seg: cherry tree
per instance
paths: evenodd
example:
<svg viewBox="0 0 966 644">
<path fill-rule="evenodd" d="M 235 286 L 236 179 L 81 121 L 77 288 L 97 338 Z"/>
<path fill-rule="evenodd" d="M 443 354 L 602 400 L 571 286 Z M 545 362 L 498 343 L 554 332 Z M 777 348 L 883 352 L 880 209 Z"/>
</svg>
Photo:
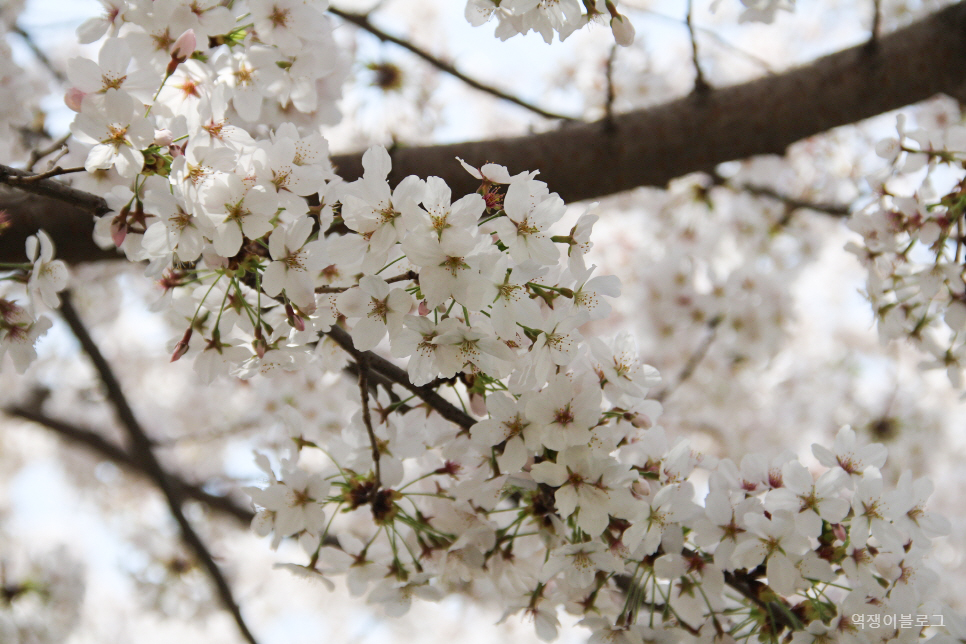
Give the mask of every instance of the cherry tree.
<svg viewBox="0 0 966 644">
<path fill-rule="evenodd" d="M 962 531 L 959 406 L 966 363 L 966 284 L 963 265 L 966 134 L 960 113 L 966 6 L 876 1 L 816 11 L 773 0 L 666 3 L 669 7 L 602 1 L 468 0 L 460 26 L 434 15 L 431 3 L 350 8 L 313 0 L 99 0 L 103 11 L 76 27 L 80 49 L 49 55 L 20 21 L 22 2 L 0 8 L 0 24 L 21 55 L 1 57 L 0 134 L 10 155 L 0 167 L 4 290 L 0 294 L 3 409 L 11 428 L 0 435 L 4 479 L 15 506 L 42 439 L 85 498 L 125 544 L 124 567 L 153 611 L 172 623 L 225 616 L 237 641 L 263 642 L 272 594 L 257 589 L 285 574 L 301 598 L 345 592 L 383 617 L 400 618 L 422 604 L 460 599 L 484 605 L 545 641 L 578 636 L 597 641 L 964 641 L 962 545 L 942 538 Z M 0 635 L 17 643 L 103 636 L 106 631 L 82 596 L 91 577 L 71 543 L 46 555 L 2 522 Z M 458 29 L 487 34 L 493 52 L 523 39 L 555 59 L 553 85 L 571 109 L 557 111 L 468 73 L 422 42 Z M 489 96 L 479 119 L 448 117 L 481 140 L 445 144 L 445 101 L 466 106 L 466 91 Z M 853 38 L 852 45 L 807 63 L 786 36 L 821 26 L 827 39 Z M 54 90 L 73 114 L 61 133 L 45 123 L 40 101 Z M 863 303 L 843 299 L 842 286 L 862 293 Z M 901 113 L 829 132 L 912 104 Z"/>
</svg>

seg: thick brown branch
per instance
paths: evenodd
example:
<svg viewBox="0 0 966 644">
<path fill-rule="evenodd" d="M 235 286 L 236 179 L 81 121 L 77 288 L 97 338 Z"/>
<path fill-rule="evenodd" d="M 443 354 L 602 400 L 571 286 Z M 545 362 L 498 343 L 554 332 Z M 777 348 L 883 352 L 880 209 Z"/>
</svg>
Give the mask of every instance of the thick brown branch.
<svg viewBox="0 0 966 644">
<path fill-rule="evenodd" d="M 567 201 L 596 198 L 647 185 L 662 186 L 673 178 L 695 171 L 709 171 L 722 162 L 764 154 L 783 154 L 790 144 L 812 135 L 920 101 L 940 93 L 958 94 L 966 83 L 966 69 L 958 63 L 966 53 L 966 4 L 957 4 L 879 40 L 875 51 L 859 45 L 782 74 L 679 99 L 656 107 L 615 116 L 611 130 L 603 122 L 564 126 L 557 130 L 520 137 L 419 148 L 401 148 L 394 151 L 392 182 L 410 174 L 443 177 L 457 192 L 474 190 L 473 179 L 451 160 L 458 156 L 475 165 L 490 161 L 505 163 L 511 170 L 540 169 L 540 178 Z M 362 174 L 360 155 L 334 157 L 342 177 L 351 178 Z"/>
<path fill-rule="evenodd" d="M 211 579 L 224 606 L 231 614 L 244 638 L 252 644 L 258 643 L 248 628 L 225 577 L 204 542 L 184 515 L 182 508 L 183 498 L 172 482 L 170 475 L 164 470 L 153 453 L 150 440 L 138 421 L 125 396 L 122 389 L 111 368 L 90 335 L 73 306 L 69 292 L 62 292 L 61 297 L 61 313 L 93 364 L 107 391 L 107 396 L 131 442 L 131 454 L 142 464 L 144 472 L 161 491 L 166 499 L 169 511 L 178 524 L 183 538 Z"/>
<path fill-rule="evenodd" d="M 60 182 L 49 179 L 36 179 L 37 174 L 16 169 L 8 166 L 0 165 L 0 183 L 8 185 L 22 191 L 68 204 L 80 210 L 96 216 L 105 214 L 111 210 L 104 199 L 86 192 L 72 188 Z"/>
<path fill-rule="evenodd" d="M 507 164 L 511 171 L 539 169 L 544 180 L 568 202 L 596 198 L 643 186 L 663 186 L 671 179 L 695 171 L 709 171 L 722 162 L 763 154 L 782 154 L 791 143 L 838 126 L 852 123 L 944 93 L 959 97 L 966 86 L 966 67 L 959 63 L 966 57 L 966 2 L 942 10 L 910 26 L 878 39 L 874 48 L 861 45 L 822 58 L 809 65 L 746 83 L 672 101 L 659 106 L 615 116 L 610 127 L 603 121 L 587 124 L 567 124 L 554 131 L 518 137 L 444 145 L 396 149 L 393 154 L 392 183 L 410 174 L 442 177 L 457 193 L 475 191 L 474 179 L 453 160 L 458 156 L 477 166 L 489 161 Z M 99 258 L 105 255 L 84 237 L 62 230 L 69 220 L 76 231 L 75 216 L 65 217 L 60 208 L 52 208 L 33 222 L 45 226 L 66 259 Z M 19 261 L 27 231 L 15 235 L 9 230 L 0 240 L 0 261 Z M 333 157 L 343 179 L 352 180 L 362 175 L 361 153 Z M 65 192 L 47 195 L 68 200 L 90 213 L 104 207 L 103 200 L 82 194 L 72 200 Z M 0 208 L 6 208 L 16 221 L 20 217 L 18 208 L 0 201 Z M 9 170 L 0 167 L 0 184 Z M 64 245 L 78 246 L 70 254 Z M 83 222 L 89 232 L 92 222 Z"/>
<path fill-rule="evenodd" d="M 30 177 L 33 173 L 0 165 L 0 183 L 11 187 L 0 191 L 0 212 L 6 212 L 9 226 L 0 237 L 0 256 L 7 258 L 0 261 L 24 261 L 24 244 L 27 237 L 42 229 L 50 235 L 56 249 L 57 257 L 71 263 L 123 258 L 116 250 L 103 250 L 93 242 L 94 217 L 109 212 L 109 207 L 103 198 L 70 187 L 61 182 L 49 179 L 17 184 L 17 177 Z"/>
</svg>

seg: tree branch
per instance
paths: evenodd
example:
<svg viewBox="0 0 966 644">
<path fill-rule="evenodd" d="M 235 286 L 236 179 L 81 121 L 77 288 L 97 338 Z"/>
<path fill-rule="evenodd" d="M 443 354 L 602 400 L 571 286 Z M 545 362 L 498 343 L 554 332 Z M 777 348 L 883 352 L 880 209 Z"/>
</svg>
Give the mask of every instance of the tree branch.
<svg viewBox="0 0 966 644">
<path fill-rule="evenodd" d="M 20 187 L 28 184 L 37 182 L 57 176 L 82 172 L 86 171 L 86 168 L 82 166 L 70 168 L 63 168 L 59 166 L 55 167 L 47 171 L 41 173 L 22 176 L 7 175 L 6 181 L 9 185 Z"/>
<path fill-rule="evenodd" d="M 735 46 L 712 29 L 702 27 L 697 25 L 693 25 L 694 31 L 702 33 L 706 38 L 715 42 L 722 48 L 742 58 L 760 68 L 767 74 L 775 74 L 774 70 L 769 62 L 758 56 Z M 686 21 L 682 22 L 680 18 L 639 6 L 634 5 L 633 9 L 650 17 L 681 25 L 688 29 Z"/>
<path fill-rule="evenodd" d="M 477 421 L 444 398 L 433 389 L 425 386 L 416 386 L 409 380 L 409 375 L 405 370 L 376 354 L 368 351 L 362 352 L 355 349 L 351 336 L 341 327 L 333 326 L 327 335 L 341 347 L 355 358 L 361 369 L 364 365 L 392 381 L 403 386 L 421 399 L 444 418 L 460 426 L 464 431 L 468 431 Z"/>
<path fill-rule="evenodd" d="M 722 321 L 723 317 L 719 316 L 712 319 L 707 325 L 708 329 L 704 338 L 697 348 L 691 354 L 674 382 L 667 385 L 653 396 L 654 399 L 662 403 L 678 389 L 683 384 L 689 380 L 701 362 L 706 356 L 708 351 L 716 336 L 717 328 Z"/>
<path fill-rule="evenodd" d="M 688 0 L 687 5 L 686 26 L 688 30 L 690 39 L 692 54 L 692 63 L 695 70 L 695 78 L 692 92 L 698 94 L 703 94 L 709 91 L 711 88 L 704 76 L 703 70 L 700 63 L 696 31 L 693 21 L 693 0 Z"/>
<path fill-rule="evenodd" d="M 68 133 L 44 148 L 36 148 L 31 151 L 26 166 L 28 171 L 32 171 L 37 162 L 43 158 L 55 152 L 61 152 L 66 153 L 66 144 L 71 134 Z"/>
<path fill-rule="evenodd" d="M 209 575 L 225 608 L 230 612 L 243 636 L 251 644 L 258 644 L 245 622 L 225 577 L 201 538 L 184 515 L 182 508 L 183 498 L 173 484 L 170 476 L 162 467 L 153 453 L 150 440 L 133 413 L 113 372 L 72 305 L 70 293 L 66 291 L 61 293 L 61 313 L 93 364 L 107 390 L 107 396 L 131 442 L 131 453 L 142 463 L 144 472 L 162 492 L 167 502 L 169 510 L 179 526 L 182 537 Z"/>
<path fill-rule="evenodd" d="M 614 65 L 616 60 L 617 52 L 619 46 L 615 43 L 611 48 L 605 66 L 606 93 L 605 96 L 604 121 L 606 127 L 613 128 L 614 110 L 614 104 L 616 97 L 615 85 L 613 77 Z"/>
<path fill-rule="evenodd" d="M 95 216 L 106 214 L 111 211 L 106 201 L 102 198 L 80 190 L 75 189 L 63 183 L 49 179 L 41 178 L 39 174 L 16 169 L 5 165 L 0 165 L 0 184 L 5 184 L 18 190 L 72 205 L 77 209 Z"/>
<path fill-rule="evenodd" d="M 782 194 L 769 187 L 750 184 L 734 183 L 714 171 L 711 175 L 714 185 L 726 187 L 736 192 L 746 192 L 753 195 L 772 199 L 781 203 L 791 210 L 805 209 L 823 213 L 832 217 L 843 218 L 849 216 L 850 212 L 848 207 L 841 204 L 813 202 L 800 199 L 787 195 Z"/>
<path fill-rule="evenodd" d="M 145 466 L 135 457 L 97 433 L 48 416 L 39 411 L 20 406 L 16 406 L 2 410 L 8 415 L 30 421 L 47 428 L 63 438 L 86 447 L 100 456 L 109 460 L 133 473 L 148 476 Z M 227 497 L 210 494 L 197 485 L 189 483 L 171 473 L 167 473 L 168 480 L 180 496 L 198 501 L 212 509 L 235 519 L 246 527 L 250 525 L 254 515 L 252 511 Z"/>
<path fill-rule="evenodd" d="M 442 177 L 457 193 L 475 191 L 474 179 L 453 160 L 456 155 L 477 166 L 490 161 L 509 165 L 511 172 L 539 168 L 542 179 L 568 202 L 596 198 L 642 186 L 663 186 L 673 178 L 695 171 L 709 171 L 722 162 L 763 154 L 781 154 L 795 141 L 944 93 L 957 97 L 966 95 L 966 12 L 966 3 L 958 3 L 937 12 L 908 27 L 877 39 L 875 49 L 861 44 L 784 73 L 671 101 L 662 105 L 615 116 L 609 129 L 605 121 L 565 125 L 558 130 L 524 136 L 454 144 L 395 149 L 390 180 L 394 183 L 411 174 Z M 68 215 L 60 208 L 47 207 L 42 216 L 34 215 L 33 224 L 42 224 L 60 249 L 62 258 L 75 260 L 103 258 L 106 254 L 89 241 L 91 222 L 76 223 L 76 213 Z M 20 225 L 0 238 L 0 261 L 19 261 L 27 231 Z M 362 176 L 361 153 L 332 157 L 342 177 L 349 181 Z M 107 207 L 102 199 L 81 193 L 75 196 L 77 205 L 88 214 Z M 20 217 L 20 207 L 0 201 L 17 224 Z M 75 203 L 67 191 L 48 189 L 49 196 Z M 0 184 L 11 170 L 0 167 Z M 87 235 L 77 235 L 77 229 L 87 227 Z"/>
<path fill-rule="evenodd" d="M 452 76 L 467 85 L 475 89 L 524 108 L 545 118 L 569 121 L 576 120 L 572 117 L 559 114 L 543 109 L 519 98 L 476 80 L 462 73 L 451 64 L 444 61 L 404 39 L 393 36 L 381 30 L 370 22 L 366 15 L 352 13 L 330 6 L 328 11 L 367 32 L 384 42 L 390 42 L 407 50 L 441 71 Z"/>
<path fill-rule="evenodd" d="M 358 366 L 358 381 L 361 397 L 362 417 L 370 444 L 375 474 L 375 484 L 370 493 L 370 500 L 374 500 L 382 485 L 380 462 L 381 455 L 377 439 L 374 432 L 369 405 L 369 386 L 368 378 L 369 374 L 368 357 L 365 353 L 360 352 L 355 354 Z"/>
<path fill-rule="evenodd" d="M 53 63 L 28 32 L 18 25 L 16 25 L 10 30 L 20 36 L 36 58 L 54 77 L 58 81 L 63 84 L 66 84 L 68 80 L 66 74 Z"/>
</svg>

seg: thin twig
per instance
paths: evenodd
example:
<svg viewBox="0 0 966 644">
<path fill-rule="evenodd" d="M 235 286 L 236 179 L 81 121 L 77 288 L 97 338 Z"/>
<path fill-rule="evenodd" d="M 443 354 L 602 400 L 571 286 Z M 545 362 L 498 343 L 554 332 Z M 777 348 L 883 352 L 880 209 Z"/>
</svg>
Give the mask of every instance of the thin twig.
<svg viewBox="0 0 966 644">
<path fill-rule="evenodd" d="M 405 273 L 396 275 L 385 280 L 388 283 L 393 283 L 410 280 L 415 280 L 418 278 L 418 274 L 413 271 L 408 271 Z M 333 294 L 345 292 L 353 287 L 344 287 L 322 286 L 315 289 L 315 293 Z"/>
<path fill-rule="evenodd" d="M 53 177 L 68 174 L 82 172 L 86 170 L 84 166 L 69 168 L 63 168 L 56 166 L 50 170 L 42 173 L 16 177 L 11 177 L 7 180 L 13 183 L 10 185 L 22 185 L 26 183 L 32 183 L 44 180 Z"/>
<path fill-rule="evenodd" d="M 689 357 L 686 363 L 673 384 L 668 385 L 654 396 L 657 401 L 662 403 L 668 398 L 683 384 L 692 376 L 698 366 L 707 354 L 712 343 L 716 336 L 716 330 L 722 319 L 720 315 L 708 322 L 708 332 L 702 342 Z"/>
<path fill-rule="evenodd" d="M 174 487 L 170 476 L 162 467 L 153 453 L 150 440 L 136 418 L 110 366 L 91 337 L 72 304 L 70 293 L 65 291 L 61 295 L 61 313 L 93 364 L 107 391 L 107 396 L 131 442 L 131 451 L 143 464 L 144 472 L 164 494 L 170 512 L 178 524 L 183 538 L 211 578 L 225 607 L 232 615 L 244 638 L 251 644 L 258 643 L 246 624 L 224 575 L 203 541 L 182 512 L 183 498 Z"/>
<path fill-rule="evenodd" d="M 31 35 L 18 25 L 15 25 L 11 30 L 22 38 L 39 62 L 50 71 L 53 76 L 61 83 L 67 83 L 67 76 L 57 67 L 52 62 L 34 40 Z"/>
<path fill-rule="evenodd" d="M 82 445 L 134 473 L 148 476 L 144 466 L 139 460 L 120 447 L 93 431 L 48 416 L 39 411 L 20 406 L 4 408 L 2 413 L 38 424 L 71 441 Z M 250 525 L 254 515 L 250 510 L 226 497 L 211 494 L 203 490 L 201 486 L 187 482 L 174 474 L 168 473 L 168 480 L 180 495 L 200 502 L 214 510 L 236 519 L 245 526 Z"/>
<path fill-rule="evenodd" d="M 369 369 L 367 378 L 370 394 L 378 396 L 378 388 L 381 386 L 389 398 L 392 409 L 402 414 L 409 413 L 413 408 L 403 403 L 400 398 L 393 389 L 393 382 L 384 376 Z M 345 372 L 354 376 L 358 377 L 359 365 L 351 361 L 344 369 Z"/>
<path fill-rule="evenodd" d="M 792 210 L 806 209 L 827 214 L 834 217 L 847 217 L 851 214 L 848 206 L 836 204 L 813 202 L 800 199 L 780 193 L 771 188 L 749 184 L 734 183 L 714 171 L 711 175 L 714 184 L 730 188 L 731 190 L 747 192 L 756 196 L 769 198 L 779 201 Z"/>
<path fill-rule="evenodd" d="M 611 47 L 611 49 L 605 66 L 606 84 L 605 113 L 604 119 L 605 127 L 610 131 L 615 130 L 614 121 L 614 114 L 613 107 L 615 99 L 615 87 L 613 79 L 613 70 L 618 48 L 616 44 Z"/>
<path fill-rule="evenodd" d="M 368 356 L 363 351 L 355 355 L 358 366 L 358 378 L 362 407 L 362 417 L 367 433 L 371 448 L 375 474 L 375 484 L 371 490 L 370 498 L 374 499 L 381 486 L 380 453 L 378 442 L 372 425 L 371 412 L 369 408 L 369 388 L 368 377 L 369 373 Z"/>
<path fill-rule="evenodd" d="M 693 24 L 693 0 L 688 0 L 687 5 L 687 13 L 685 23 L 687 27 L 689 34 L 692 52 L 692 60 L 695 71 L 695 77 L 693 93 L 698 94 L 704 94 L 710 90 L 710 86 L 705 79 L 702 68 L 699 61 L 698 47 L 695 28 Z"/>
<path fill-rule="evenodd" d="M 769 602 L 764 601 L 760 596 L 766 585 L 757 579 L 752 572 L 725 571 L 724 578 L 726 584 L 767 613 L 769 606 Z M 626 595 L 631 591 L 634 581 L 632 577 L 626 574 L 613 577 L 616 587 Z M 795 625 L 784 612 L 780 612 L 772 618 L 773 623 L 791 630 L 796 630 Z M 683 548 L 680 554 L 690 561 L 703 556 L 688 548 Z M 660 604 L 656 605 L 641 601 L 642 606 L 652 606 L 657 609 L 663 608 Z M 655 556 L 665 554 L 664 548 L 659 548 Z"/>
<path fill-rule="evenodd" d="M 870 38 L 867 45 L 870 49 L 874 49 L 877 45 L 880 31 L 882 14 L 881 7 L 881 0 L 873 0 L 873 15 L 872 24 L 870 30 Z"/>
<path fill-rule="evenodd" d="M 740 56 L 759 67 L 768 75 L 775 75 L 776 72 L 769 62 L 764 59 L 733 44 L 724 38 L 714 30 L 696 25 L 693 31 L 702 33 L 705 37 L 714 41 L 724 49 L 728 50 L 735 54 Z M 683 22 L 677 17 L 661 13 L 641 6 L 634 5 L 634 9 L 641 12 L 662 20 L 675 23 L 680 25 Z"/>
<path fill-rule="evenodd" d="M 355 349 L 351 336 L 343 329 L 337 326 L 333 326 L 327 335 L 359 362 L 359 356 L 365 354 L 370 368 L 394 382 L 403 386 L 424 401 L 427 405 L 446 419 L 460 426 L 464 431 L 468 431 L 477 422 L 465 412 L 448 401 L 437 392 L 427 386 L 416 386 L 410 380 L 407 372 L 391 362 L 369 351 L 361 352 Z"/>
<path fill-rule="evenodd" d="M 726 584 L 754 603 L 764 615 L 770 615 L 769 620 L 772 627 L 777 626 L 785 627 L 793 632 L 799 629 L 784 611 L 769 611 L 769 605 L 776 602 L 767 602 L 760 598 L 761 591 L 766 585 L 746 574 L 741 574 L 730 571 L 724 571 L 724 579 Z M 774 635 L 780 634 L 780 629 Z"/>
<path fill-rule="evenodd" d="M 34 167 L 39 160 L 63 148 L 71 135 L 69 133 L 64 135 L 46 147 L 38 149 L 36 148 L 31 150 L 26 166 L 27 170 L 32 172 Z"/>
<path fill-rule="evenodd" d="M 403 39 L 390 35 L 372 24 L 366 15 L 352 13 L 330 6 L 328 10 L 335 15 L 369 33 L 384 42 L 390 42 L 405 49 L 440 70 L 454 77 L 473 88 L 524 108 L 546 118 L 570 121 L 578 120 L 573 117 L 555 113 L 541 108 L 523 100 L 472 78 L 457 70 L 453 65 L 442 60 L 428 52 Z"/>
</svg>

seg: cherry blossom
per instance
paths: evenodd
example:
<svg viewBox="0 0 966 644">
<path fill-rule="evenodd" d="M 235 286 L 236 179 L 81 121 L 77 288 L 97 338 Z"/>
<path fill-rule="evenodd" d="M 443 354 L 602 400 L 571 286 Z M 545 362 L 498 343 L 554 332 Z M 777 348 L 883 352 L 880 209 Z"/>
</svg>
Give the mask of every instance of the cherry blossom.
<svg viewBox="0 0 966 644">
<path fill-rule="evenodd" d="M 360 350 L 367 350 L 375 347 L 388 331 L 392 336 L 401 331 L 404 317 L 409 313 L 413 306 L 413 298 L 402 289 L 392 288 L 383 280 L 373 276 L 363 276 L 359 281 L 359 286 L 348 290 L 338 297 L 337 304 L 339 311 L 349 319 L 358 319 L 351 331 L 355 347 Z"/>
<path fill-rule="evenodd" d="M 37 235 L 28 237 L 26 244 L 26 253 L 28 258 L 33 264 L 27 286 L 28 291 L 33 302 L 39 298 L 48 307 L 52 309 L 59 308 L 60 300 L 57 293 L 65 289 L 68 281 L 68 270 L 63 261 L 53 259 L 54 253 L 53 245 L 48 235 L 42 229 Z"/>
<path fill-rule="evenodd" d="M 274 296 L 284 290 L 287 297 L 300 306 L 311 308 L 314 304 L 314 272 L 320 271 L 327 264 L 323 253 L 324 241 L 318 240 L 306 243 L 312 232 L 313 224 L 312 219 L 303 216 L 290 225 L 272 235 L 269 241 L 269 247 L 273 260 L 266 269 L 262 281 L 262 287 L 267 295 Z"/>
<path fill-rule="evenodd" d="M 144 116 L 133 98 L 129 95 L 112 87 L 103 95 L 104 109 L 103 114 L 94 104 L 94 97 L 86 96 L 80 113 L 72 126 L 71 132 L 79 141 L 93 146 L 88 154 L 85 166 L 89 172 L 115 167 L 120 175 L 126 178 L 132 178 L 144 168 L 144 158 L 141 150 L 147 147 L 154 138 L 154 126 Z"/>
</svg>

